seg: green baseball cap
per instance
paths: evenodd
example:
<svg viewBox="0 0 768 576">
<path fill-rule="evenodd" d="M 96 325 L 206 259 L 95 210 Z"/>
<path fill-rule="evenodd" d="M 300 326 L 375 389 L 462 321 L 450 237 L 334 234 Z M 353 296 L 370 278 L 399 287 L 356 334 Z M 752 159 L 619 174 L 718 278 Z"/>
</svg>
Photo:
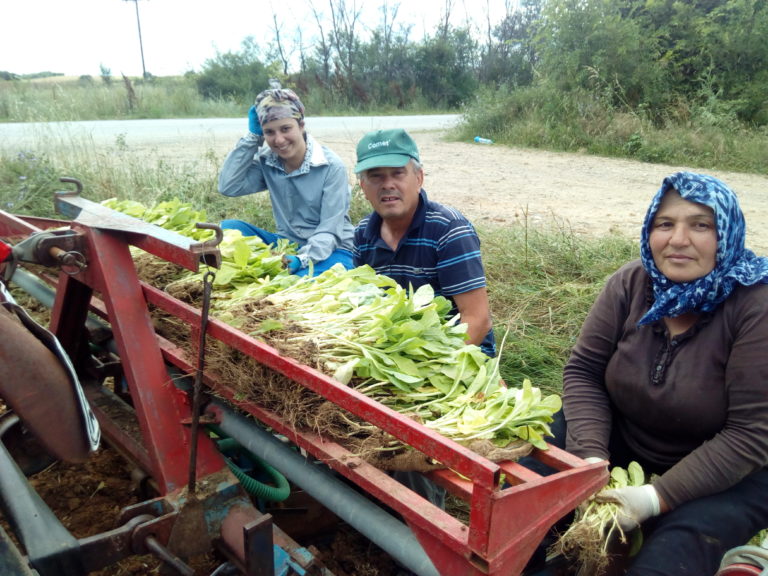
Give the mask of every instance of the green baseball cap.
<svg viewBox="0 0 768 576">
<path fill-rule="evenodd" d="M 403 167 L 412 159 L 420 162 L 419 153 L 415 142 L 404 129 L 391 129 L 389 130 L 379 130 L 367 133 L 360 141 L 357 146 L 357 163 L 354 170 L 356 175 L 372 168 L 383 167 Z"/>
</svg>

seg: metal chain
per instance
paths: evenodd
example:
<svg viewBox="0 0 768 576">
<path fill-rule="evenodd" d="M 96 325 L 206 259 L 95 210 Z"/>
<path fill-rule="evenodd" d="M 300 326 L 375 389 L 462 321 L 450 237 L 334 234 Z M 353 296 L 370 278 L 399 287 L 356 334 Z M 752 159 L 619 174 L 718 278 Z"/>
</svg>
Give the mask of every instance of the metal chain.
<svg viewBox="0 0 768 576">
<path fill-rule="evenodd" d="M 200 417 L 202 398 L 202 383 L 205 359 L 206 336 L 208 321 L 212 288 L 215 273 L 209 270 L 203 275 L 203 299 L 201 315 L 197 367 L 193 389 L 192 408 L 192 415 L 190 435 L 191 441 L 188 491 L 190 495 L 195 493 L 196 487 L 196 468 L 198 439 L 197 435 Z"/>
</svg>

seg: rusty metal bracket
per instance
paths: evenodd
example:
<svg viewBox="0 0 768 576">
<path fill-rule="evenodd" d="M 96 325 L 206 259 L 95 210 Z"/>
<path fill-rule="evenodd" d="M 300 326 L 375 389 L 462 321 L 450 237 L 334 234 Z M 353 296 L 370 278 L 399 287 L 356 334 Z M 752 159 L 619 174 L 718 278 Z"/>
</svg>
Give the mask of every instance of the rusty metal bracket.
<svg viewBox="0 0 768 576">
<path fill-rule="evenodd" d="M 87 268 L 85 241 L 83 235 L 71 229 L 45 231 L 32 235 L 15 245 L 12 250 L 14 261 L 39 264 L 48 267 L 60 267 L 66 274 L 73 275 Z"/>
<path fill-rule="evenodd" d="M 208 265 L 217 268 L 221 268 L 221 255 L 218 248 L 223 239 L 223 232 L 220 226 L 209 223 L 196 223 L 196 228 L 213 230 L 215 233 L 215 238 L 199 243 L 191 244 L 189 248 L 193 251 L 200 254 L 201 260 Z"/>
<path fill-rule="evenodd" d="M 273 549 L 273 520 L 271 515 L 261 513 L 252 508 L 233 508 L 222 523 L 220 544 L 231 561 L 247 576 L 274 576 Z"/>
</svg>

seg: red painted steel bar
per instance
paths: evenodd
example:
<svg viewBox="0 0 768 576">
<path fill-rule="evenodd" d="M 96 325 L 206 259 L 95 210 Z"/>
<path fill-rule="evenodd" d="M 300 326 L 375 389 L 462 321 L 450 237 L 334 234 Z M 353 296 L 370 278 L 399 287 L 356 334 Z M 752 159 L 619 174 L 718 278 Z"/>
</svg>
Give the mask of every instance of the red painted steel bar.
<svg viewBox="0 0 768 576">
<path fill-rule="evenodd" d="M 8 238 L 18 236 L 27 236 L 39 232 L 43 229 L 35 225 L 26 219 L 4 212 L 0 211 L 0 237 Z M 59 225 L 66 225 L 67 223 L 59 222 Z"/>
<path fill-rule="evenodd" d="M 246 354 L 265 366 L 274 370 L 318 393 L 318 394 L 392 434 L 396 437 L 460 473 L 475 478 L 477 482 L 490 488 L 498 484 L 500 471 L 499 466 L 455 442 L 431 431 L 425 427 L 314 369 L 282 355 L 275 349 L 250 337 L 222 322 L 212 318 L 209 322 L 209 336 L 217 339 L 229 346 Z M 198 325 L 199 311 L 155 288 L 144 284 L 144 290 L 147 301 L 156 306 L 192 325 Z"/>
</svg>

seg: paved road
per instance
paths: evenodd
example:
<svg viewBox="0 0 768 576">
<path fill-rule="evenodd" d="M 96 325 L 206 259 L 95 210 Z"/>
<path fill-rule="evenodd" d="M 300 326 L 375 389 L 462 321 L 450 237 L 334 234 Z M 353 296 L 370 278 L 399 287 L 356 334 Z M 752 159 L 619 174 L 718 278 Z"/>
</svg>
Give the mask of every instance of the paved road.
<svg viewBox="0 0 768 576">
<path fill-rule="evenodd" d="M 89 138 L 98 144 L 115 144 L 118 140 L 126 143 L 141 142 L 145 145 L 160 144 L 172 141 L 209 139 L 213 136 L 233 144 L 247 129 L 247 119 L 242 118 L 181 119 L 88 121 L 72 122 L 28 123 L 0 123 L 0 147 L 9 148 L 32 144 L 40 138 L 53 136 L 68 137 L 77 136 Z M 324 117 L 308 117 L 306 121 L 308 131 L 320 139 L 331 137 L 347 137 L 356 140 L 366 132 L 380 128 L 399 127 L 411 131 L 445 129 L 454 126 L 460 119 L 460 115 L 423 115 L 419 116 Z"/>
</svg>

